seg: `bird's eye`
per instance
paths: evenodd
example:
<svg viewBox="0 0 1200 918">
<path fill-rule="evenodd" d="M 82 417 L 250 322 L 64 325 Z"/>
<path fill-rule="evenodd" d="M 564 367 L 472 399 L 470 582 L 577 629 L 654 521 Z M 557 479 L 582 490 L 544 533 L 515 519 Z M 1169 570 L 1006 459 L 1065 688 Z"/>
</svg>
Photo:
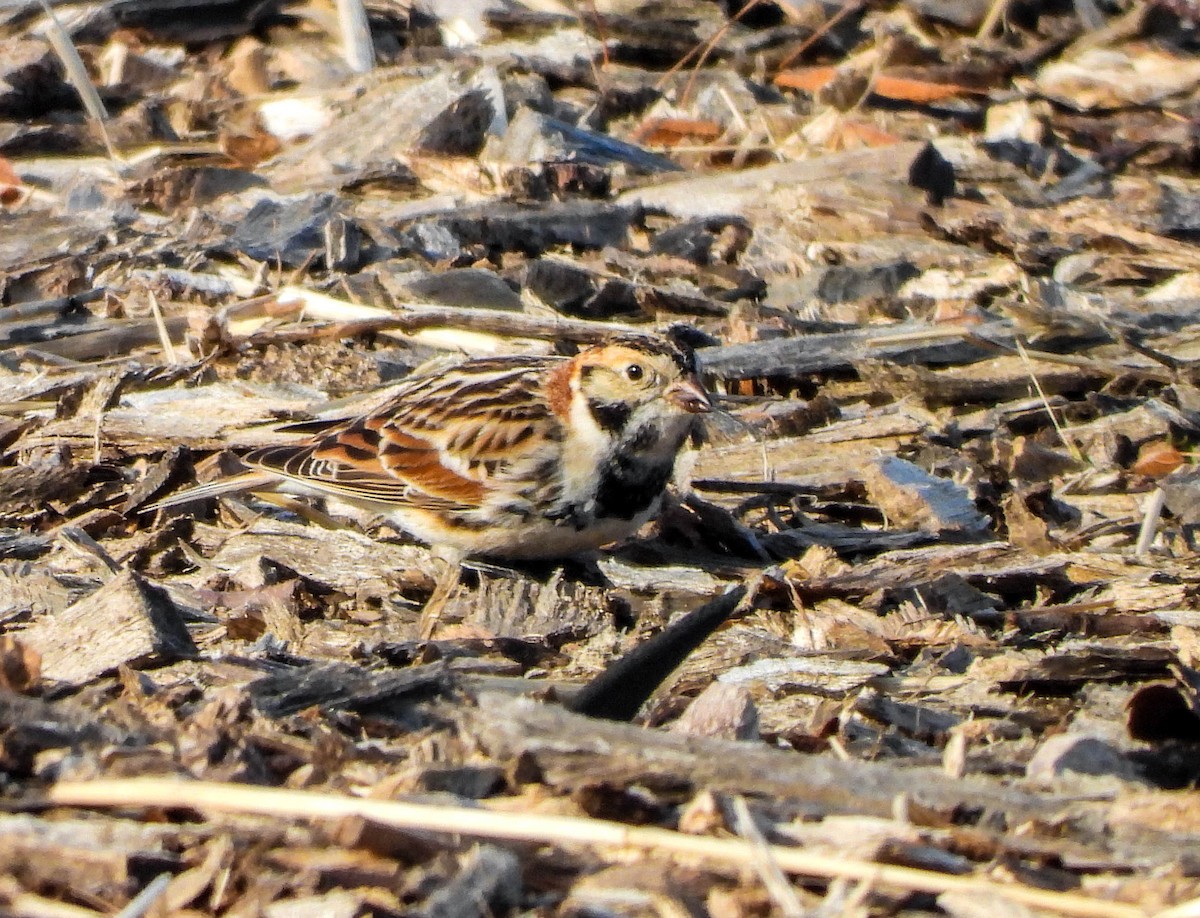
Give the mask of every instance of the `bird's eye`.
<svg viewBox="0 0 1200 918">
<path fill-rule="evenodd" d="M 634 363 L 625 368 L 625 374 L 630 381 L 639 381 L 644 377 L 645 371 L 643 367 L 639 364 Z"/>
</svg>

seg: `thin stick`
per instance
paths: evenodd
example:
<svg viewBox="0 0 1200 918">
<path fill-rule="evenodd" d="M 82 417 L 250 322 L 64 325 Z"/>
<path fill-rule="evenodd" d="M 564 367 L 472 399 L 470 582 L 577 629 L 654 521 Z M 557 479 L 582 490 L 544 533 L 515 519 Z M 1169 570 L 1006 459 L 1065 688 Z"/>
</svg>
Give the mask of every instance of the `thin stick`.
<svg viewBox="0 0 1200 918">
<path fill-rule="evenodd" d="M 1145 507 L 1134 552 L 1135 558 L 1141 558 L 1147 554 L 1156 534 L 1160 517 L 1165 504 L 1166 492 L 1159 486 L 1151 495 Z"/>
<path fill-rule="evenodd" d="M 688 79 L 678 101 L 679 108 L 684 108 L 688 105 L 701 69 L 707 59 L 723 36 L 733 25 L 759 4 L 763 0 L 750 0 L 742 7 L 724 24 L 708 40 L 697 58 Z"/>
<path fill-rule="evenodd" d="M 119 175 L 117 164 L 120 159 L 113 145 L 107 129 L 108 114 L 69 35 L 61 24 L 47 0 L 41 0 L 41 5 L 49 23 L 47 38 L 63 64 L 68 79 L 79 95 L 89 115 L 96 124 L 114 170 Z"/>
<path fill-rule="evenodd" d="M 158 332 L 161 346 L 168 364 L 174 365 L 178 364 L 179 360 L 166 325 L 161 307 L 155 294 L 151 290 L 149 297 L 151 310 Z"/>
<path fill-rule="evenodd" d="M 1146 379 L 1168 383 L 1176 381 L 1178 374 L 1169 369 L 1124 364 L 1117 361 L 1087 357 L 1071 354 L 1061 354 L 1025 348 L 1025 353 L 1029 358 L 1037 361 L 1075 367 L 1105 375 L 1117 376 L 1127 374 Z M 962 340 L 987 348 L 1007 353 L 1015 352 L 1016 348 L 1002 342 L 968 333 L 960 333 Z M 1152 358 L 1161 361 L 1166 355 L 1158 355 Z M 1139 351 L 1149 356 L 1148 351 Z M 903 336 L 897 335 L 897 340 Z"/>
<path fill-rule="evenodd" d="M 103 443 L 102 430 L 105 413 L 105 408 L 101 406 L 97 408 L 93 428 L 93 449 L 94 465 L 98 467 L 102 461 L 102 447 Z"/>
<path fill-rule="evenodd" d="M 993 0 L 993 1 L 976 34 L 976 40 L 983 40 L 990 36 L 998 24 L 1007 15 L 1011 0 Z"/>
<path fill-rule="evenodd" d="M 337 0 L 336 4 L 339 27 L 341 33 L 343 57 L 349 67 L 356 73 L 366 73 L 372 71 L 375 61 L 374 49 L 366 10 L 362 0 Z"/>
<path fill-rule="evenodd" d="M 419 634 L 421 639 L 427 641 L 432 639 L 440 623 L 441 614 L 449 600 L 461 582 L 462 574 L 462 564 L 460 560 L 447 559 L 447 566 L 437 579 L 434 590 L 423 608 L 419 621 Z"/>
<path fill-rule="evenodd" d="M 330 321 L 326 324 L 305 324 L 255 333 L 240 339 L 253 346 L 327 337 L 351 337 L 394 330 L 408 333 L 441 327 L 468 328 L 474 332 L 506 337 L 544 338 L 589 343 L 601 341 L 616 333 L 637 333 L 639 329 L 632 325 L 575 319 L 549 318 L 482 308 L 427 306 L 405 306 L 381 315 Z M 306 305 L 306 314 L 318 318 L 317 311 Z"/>
<path fill-rule="evenodd" d="M 659 153 L 730 153 L 777 152 L 777 144 L 769 143 L 759 143 L 757 144 L 691 144 L 683 145 L 655 144 L 647 145 L 646 149 Z"/>
<path fill-rule="evenodd" d="M 803 918 L 807 913 L 795 891 L 772 855 L 770 846 L 754 822 L 754 818 L 744 798 L 736 794 L 732 799 L 735 831 L 752 846 L 758 855 L 753 865 L 765 888 L 781 914 L 789 918 Z"/>
<path fill-rule="evenodd" d="M 167 872 L 159 875 L 125 906 L 114 918 L 143 918 L 153 907 L 166 891 L 173 876 Z"/>
<path fill-rule="evenodd" d="M 390 826 L 461 835 L 561 845 L 582 845 L 594 849 L 617 849 L 627 855 L 632 850 L 701 859 L 733 867 L 753 867 L 763 854 L 744 840 L 694 836 L 667 829 L 631 826 L 609 821 L 579 817 L 489 811 L 485 809 L 356 798 L 343 795 L 213 782 L 150 778 L 60 782 L 49 789 L 43 802 L 62 806 L 139 808 L 146 807 L 184 807 L 208 812 L 258 814 L 272 818 L 337 819 L 356 816 Z M 1082 918 L 1146 918 L 1143 909 L 1117 902 L 993 881 L 982 877 L 948 875 L 920 869 L 864 861 L 844 855 L 823 855 L 771 844 L 768 851 L 785 873 L 831 879 L 840 877 L 935 894 L 952 891 L 998 896 L 1026 905 Z"/>
<path fill-rule="evenodd" d="M 1076 445 L 1068 440 L 1058 419 L 1032 366 L 1032 362 L 1020 339 L 1016 338 L 1014 342 L 1019 355 L 1026 367 L 1034 387 L 1046 410 L 1047 414 L 1061 441 L 1077 462 L 1086 463 L 1084 458 Z"/>
<path fill-rule="evenodd" d="M 685 106 L 699 68 L 718 42 L 729 29 L 748 12 L 762 0 L 751 0 L 726 22 L 705 42 L 696 44 L 681 59 L 671 66 L 655 84 L 655 88 L 659 90 L 663 89 L 672 76 L 699 56 L 698 60 L 678 103 L 680 107 Z"/>
<path fill-rule="evenodd" d="M 601 72 L 609 67 L 610 61 L 607 47 L 608 37 L 605 27 L 604 20 L 596 8 L 594 0 L 586 0 L 585 5 L 589 11 L 596 34 L 601 53 L 601 67 L 597 68 L 594 59 L 589 59 L 591 70 L 598 89 L 602 94 L 606 91 Z M 578 18 L 586 24 L 586 17 L 581 13 Z"/>
<path fill-rule="evenodd" d="M 778 71 L 785 69 L 842 20 L 853 13 L 861 10 L 863 3 L 859 2 L 848 2 L 807 38 L 799 47 L 777 64 L 776 69 Z"/>
</svg>

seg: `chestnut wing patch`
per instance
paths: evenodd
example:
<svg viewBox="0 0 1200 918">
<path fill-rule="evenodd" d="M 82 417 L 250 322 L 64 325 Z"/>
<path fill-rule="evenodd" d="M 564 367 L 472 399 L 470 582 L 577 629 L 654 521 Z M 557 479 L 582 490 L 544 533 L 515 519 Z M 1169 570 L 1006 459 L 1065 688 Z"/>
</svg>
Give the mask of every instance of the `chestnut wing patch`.
<svg viewBox="0 0 1200 918">
<path fill-rule="evenodd" d="M 371 445 L 380 436 L 366 426 L 367 421 L 360 421 L 313 443 L 268 447 L 256 450 L 244 457 L 243 462 L 252 467 L 267 470 L 320 492 L 387 505 L 411 506 L 440 511 L 462 511 L 478 505 L 482 496 L 481 483 L 460 476 L 440 464 L 436 446 L 411 436 L 405 450 L 404 473 L 399 475 L 385 467 L 381 461 L 382 450 Z"/>
<path fill-rule="evenodd" d="M 511 481 L 505 474 L 528 465 L 527 459 L 562 438 L 561 428 L 539 389 L 535 364 L 494 373 L 480 361 L 478 375 L 458 379 L 455 387 L 448 386 L 446 377 L 414 381 L 413 387 L 371 415 L 334 429 L 312 442 L 256 449 L 242 459 L 247 465 L 274 473 L 318 491 L 371 502 L 449 512 L 462 512 L 481 507 L 496 490 L 508 491 L 527 482 Z"/>
<path fill-rule="evenodd" d="M 379 463 L 386 472 L 410 482 L 417 488 L 429 494 L 479 506 L 496 490 L 507 490 L 528 464 L 527 457 L 545 449 L 546 443 L 558 437 L 557 424 L 548 424 L 547 409 L 538 400 L 531 400 L 476 417 L 464 417 L 434 429 L 422 429 L 418 432 L 404 427 L 404 417 L 395 417 L 384 422 L 379 430 L 381 441 L 378 451 Z"/>
</svg>

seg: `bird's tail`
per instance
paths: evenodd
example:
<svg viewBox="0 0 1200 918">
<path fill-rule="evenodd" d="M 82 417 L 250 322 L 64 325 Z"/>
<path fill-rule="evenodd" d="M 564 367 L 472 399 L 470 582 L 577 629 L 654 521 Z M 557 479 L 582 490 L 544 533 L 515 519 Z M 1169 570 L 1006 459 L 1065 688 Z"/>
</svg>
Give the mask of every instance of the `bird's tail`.
<svg viewBox="0 0 1200 918">
<path fill-rule="evenodd" d="M 252 470 L 231 477 L 186 489 L 140 508 L 139 512 L 144 513 L 180 505 L 202 499 L 234 493 L 256 490 L 272 489 L 280 483 L 278 477 L 268 473 Z"/>
</svg>

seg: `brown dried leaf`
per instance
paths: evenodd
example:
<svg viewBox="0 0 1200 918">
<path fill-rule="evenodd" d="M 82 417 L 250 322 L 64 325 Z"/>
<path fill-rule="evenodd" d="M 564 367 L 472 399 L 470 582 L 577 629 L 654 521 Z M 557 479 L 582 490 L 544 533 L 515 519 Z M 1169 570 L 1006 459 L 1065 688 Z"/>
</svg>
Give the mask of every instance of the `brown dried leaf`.
<svg viewBox="0 0 1200 918">
<path fill-rule="evenodd" d="M 3 157 L 0 157 L 0 206 L 8 206 L 18 203 L 25 195 L 22 182 L 9 161 Z"/>
<path fill-rule="evenodd" d="M 10 635 L 2 635 L 0 639 L 0 688 L 22 694 L 34 694 L 40 682 L 41 676 L 41 656 L 36 650 Z"/>
<path fill-rule="evenodd" d="M 872 90 L 876 95 L 897 101 L 904 101 L 920 105 L 932 103 L 980 91 L 957 84 L 947 84 L 911 78 L 881 75 L 873 83 Z"/>
<path fill-rule="evenodd" d="M 1161 440 L 1149 443 L 1143 444 L 1133 465 L 1130 470 L 1136 474 L 1154 478 L 1159 478 L 1171 473 L 1183 465 L 1185 460 L 1182 454 L 1169 443 Z"/>
<path fill-rule="evenodd" d="M 633 133 L 631 140 L 637 143 L 655 146 L 674 146 L 686 143 L 705 143 L 715 141 L 722 133 L 721 126 L 711 120 L 701 119 L 667 118 L 652 118 L 642 123 Z"/>
<path fill-rule="evenodd" d="M 831 83 L 837 74 L 837 68 L 829 66 L 814 66 L 812 67 L 794 68 L 782 71 L 775 76 L 773 82 L 781 88 L 795 89 L 811 93 L 815 93 Z"/>
<path fill-rule="evenodd" d="M 884 98 L 921 105 L 929 104 L 951 98 L 980 92 L 980 90 L 954 83 L 941 83 L 928 80 L 880 74 L 872 81 L 871 90 L 874 94 Z M 774 79 L 775 84 L 782 88 L 795 89 L 815 94 L 830 85 L 838 75 L 838 68 L 827 66 L 814 66 L 781 71 Z"/>
</svg>

